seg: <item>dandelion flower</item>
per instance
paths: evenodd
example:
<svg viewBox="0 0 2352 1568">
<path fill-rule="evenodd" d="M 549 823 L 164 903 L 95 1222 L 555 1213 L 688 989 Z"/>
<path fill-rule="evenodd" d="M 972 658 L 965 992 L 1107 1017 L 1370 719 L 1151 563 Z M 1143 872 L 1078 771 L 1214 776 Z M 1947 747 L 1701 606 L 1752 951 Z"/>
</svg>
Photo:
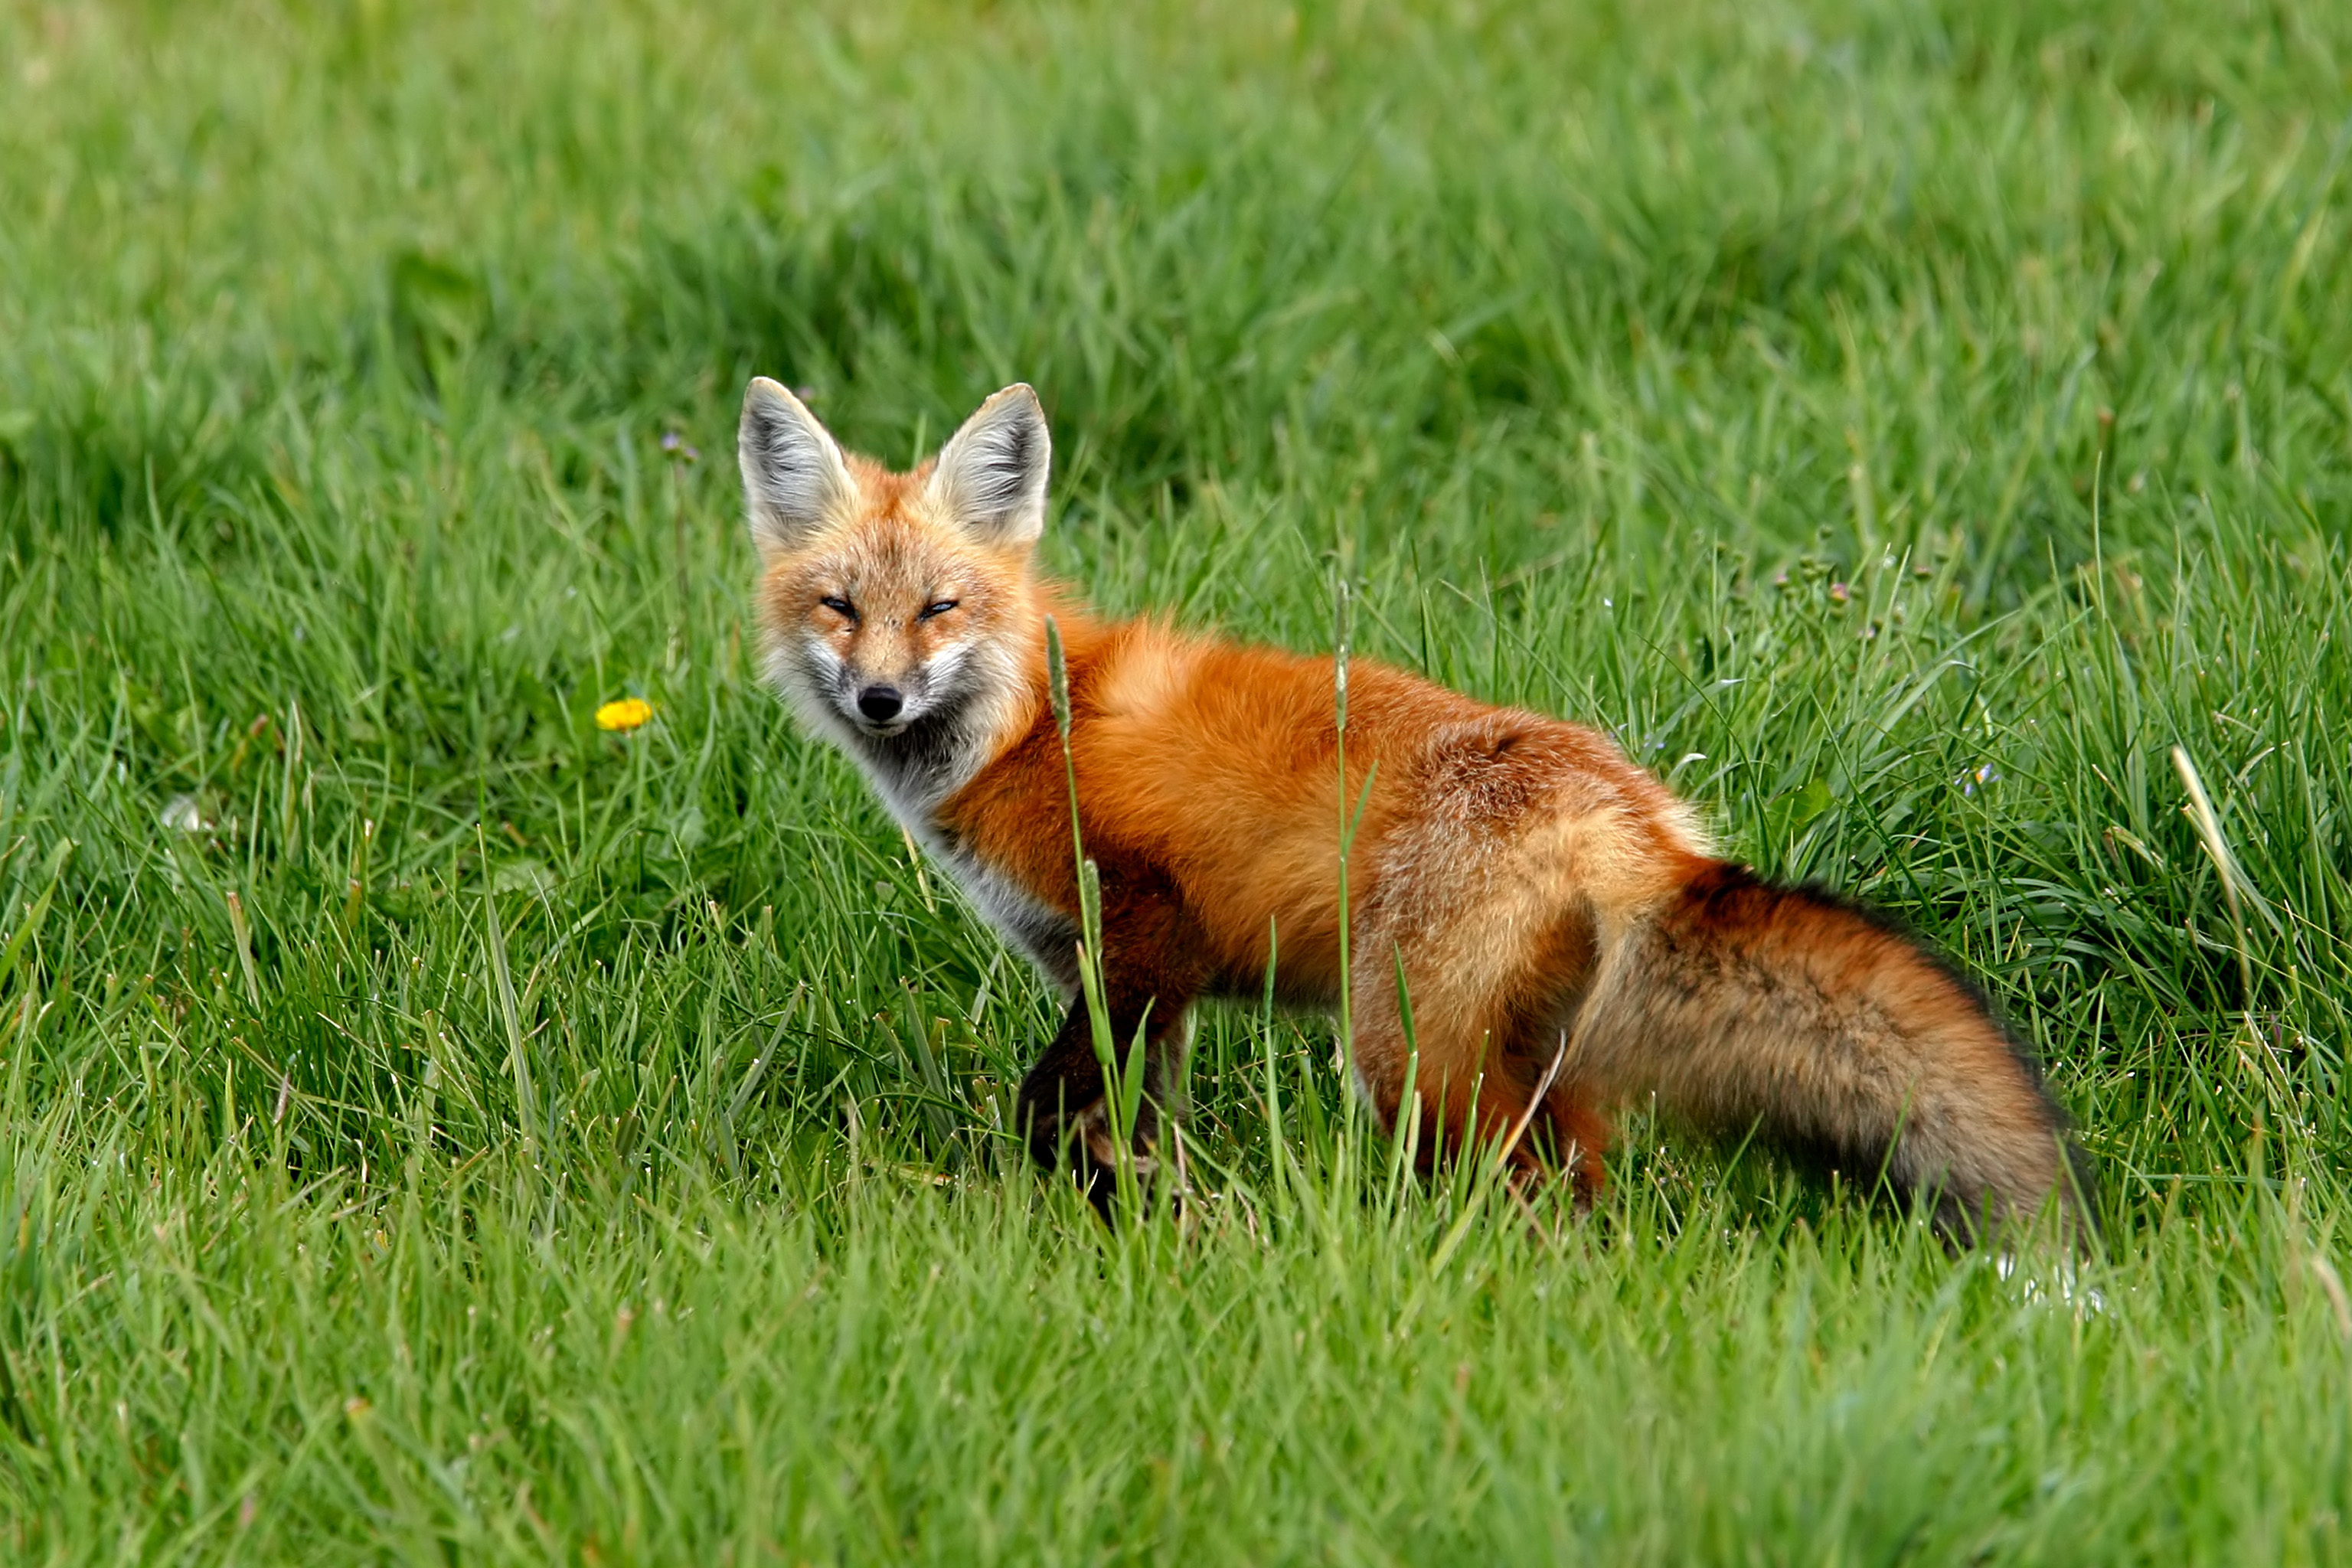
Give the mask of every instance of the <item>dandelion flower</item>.
<svg viewBox="0 0 2352 1568">
<path fill-rule="evenodd" d="M 639 698 L 629 697 L 604 703 L 596 710 L 594 717 L 598 727 L 604 731 L 625 732 L 640 727 L 648 721 L 654 713 L 650 704 Z"/>
</svg>

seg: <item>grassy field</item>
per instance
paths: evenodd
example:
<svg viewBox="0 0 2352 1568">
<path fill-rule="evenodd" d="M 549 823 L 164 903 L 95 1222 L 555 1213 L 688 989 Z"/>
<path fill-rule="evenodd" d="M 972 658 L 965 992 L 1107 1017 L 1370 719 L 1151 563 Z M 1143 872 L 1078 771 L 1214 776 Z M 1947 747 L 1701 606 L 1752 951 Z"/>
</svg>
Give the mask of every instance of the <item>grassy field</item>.
<svg viewBox="0 0 2352 1568">
<path fill-rule="evenodd" d="M 0 5 L 0 1556 L 26 1563 L 2334 1562 L 2352 1559 L 2352 9 L 2315 0 L 1665 0 L 1650 5 L 845 5 L 832 18 L 756 4 Z M 2099 1173 L 2108 1246 L 2076 1289 L 1947 1249 L 1889 1205 L 1631 1126 L 1602 1211 L 1540 1239 L 1473 1173 L 1417 1184 L 1349 1107 L 1320 1020 L 1212 1014 L 1192 1082 L 1209 1194 L 1192 1215 L 1107 1234 L 1003 1135 L 1010 1092 L 1055 1004 L 752 679 L 731 428 L 751 374 L 782 375 L 852 445 L 905 462 L 1007 380 L 1039 385 L 1060 455 L 1049 563 L 1106 610 L 1155 606 L 1303 648 L 1328 648 L 1344 577 L 1360 651 L 1605 728 L 1705 806 L 1737 855 L 1889 904 L 1977 969 L 2046 1059 Z M 592 714 L 628 694 L 657 716 L 624 737 Z M 2215 809 L 2200 833 L 2176 745 Z"/>
</svg>

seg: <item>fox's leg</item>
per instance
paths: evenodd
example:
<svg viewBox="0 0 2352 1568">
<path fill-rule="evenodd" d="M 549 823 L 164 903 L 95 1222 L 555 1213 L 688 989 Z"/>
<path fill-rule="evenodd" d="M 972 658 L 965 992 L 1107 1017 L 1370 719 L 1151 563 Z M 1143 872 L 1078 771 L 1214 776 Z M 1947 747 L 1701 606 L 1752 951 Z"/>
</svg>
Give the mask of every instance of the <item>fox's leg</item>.
<svg viewBox="0 0 2352 1568">
<path fill-rule="evenodd" d="M 1352 999 L 1360 1086 L 1390 1125 L 1401 1112 L 1417 1116 L 1423 1161 L 1475 1144 L 1506 1142 L 1521 1180 L 1565 1166 L 1587 1202 L 1600 1188 L 1608 1130 L 1572 1050 L 1561 1048 L 1599 961 L 1596 925 L 1580 867 L 1598 832 L 1575 814 L 1530 808 L 1557 792 L 1564 763 L 1508 724 L 1496 733 L 1473 726 L 1423 760 L 1421 774 L 1408 784 L 1416 807 L 1393 822 L 1368 857 L 1367 895 L 1354 922 Z M 1400 1011 L 1400 979 L 1412 1019 L 1411 1047 Z M 1416 1047 L 1411 1105 L 1404 1104 L 1409 1049 Z"/>
<path fill-rule="evenodd" d="M 1043 1169 L 1055 1169 L 1070 1159 L 1079 1161 L 1082 1175 L 1087 1163 L 1083 1136 L 1075 1136 L 1080 1116 L 1101 1104 L 1105 1092 L 1101 1068 L 1093 1044 L 1087 1004 L 1082 994 L 1074 1002 L 1060 1028 L 1024 1076 L 1018 1100 L 1018 1118 L 1033 1160 Z"/>
<path fill-rule="evenodd" d="M 1507 1143 L 1517 1180 L 1531 1183 L 1559 1168 L 1570 1173 L 1579 1202 L 1589 1205 L 1601 1188 L 1609 1129 L 1565 1047 L 1572 997 L 1563 999 L 1559 975 L 1548 971 L 1560 955 L 1558 942 L 1497 948 L 1486 931 L 1483 961 L 1467 956 L 1462 930 L 1443 929 L 1402 941 L 1389 933 L 1389 963 L 1359 970 L 1351 996 L 1359 1085 L 1386 1128 L 1393 1130 L 1401 1114 L 1418 1118 L 1418 1157 L 1424 1170 L 1443 1153 Z M 1401 965 L 1413 1026 L 1408 1040 L 1396 981 Z"/>
<path fill-rule="evenodd" d="M 1562 1073 L 1552 1081 L 1528 1129 L 1527 1141 L 1534 1142 L 1537 1157 L 1570 1173 L 1578 1205 L 1588 1209 L 1603 1190 L 1607 1179 L 1603 1160 L 1612 1142 L 1612 1131 L 1597 1095 L 1585 1084 Z"/>
<path fill-rule="evenodd" d="M 1199 985 L 1180 920 L 1163 906 L 1107 899 L 1105 996 L 1116 1060 L 1125 1063 L 1139 1028 L 1144 1031 L 1144 1086 L 1130 1145 L 1148 1164 L 1160 1143 L 1163 1122 L 1172 1123 L 1182 1109 L 1176 1102 L 1191 1028 L 1190 1009 Z M 1076 998 L 1060 1029 L 1024 1078 L 1017 1108 L 1032 1158 L 1045 1171 L 1069 1169 L 1077 1176 L 1090 1201 L 1108 1218 L 1114 1155 L 1103 1070 L 1095 1047 L 1092 1019 L 1084 996 Z"/>
<path fill-rule="evenodd" d="M 1883 1171 L 1901 1190 L 1932 1199 L 1939 1225 L 1956 1235 L 2027 1221 L 2053 1203 L 2066 1231 L 2079 1238 L 2087 1225 L 2080 1156 L 2033 1064 L 1967 981 L 1881 918 L 1824 892 L 1771 888 L 1740 867 L 1707 861 L 1679 889 L 1610 943 L 1572 1038 L 1571 1071 L 1612 1094 L 1649 1095 L 1705 1128 L 1736 1137 L 1754 1130 L 1778 1143 L 1818 1155 L 1865 1181 Z"/>
<path fill-rule="evenodd" d="M 1114 1157 L 1104 1078 L 1094 1043 L 1092 1020 L 1083 995 L 1075 1001 L 1057 1034 L 1024 1078 L 1017 1104 L 1031 1156 L 1044 1171 L 1067 1169 L 1076 1175 L 1090 1202 L 1109 1217 Z M 1111 1005 L 1111 1031 L 1118 1059 L 1124 1062 L 1139 1023 L 1145 1029 L 1145 1084 L 1131 1143 L 1147 1168 L 1160 1142 L 1163 1121 L 1172 1121 L 1181 1110 L 1172 1101 L 1190 1031 L 1189 1003 L 1178 997 L 1163 1015 L 1168 999 L 1149 997 L 1150 1010 Z"/>
</svg>

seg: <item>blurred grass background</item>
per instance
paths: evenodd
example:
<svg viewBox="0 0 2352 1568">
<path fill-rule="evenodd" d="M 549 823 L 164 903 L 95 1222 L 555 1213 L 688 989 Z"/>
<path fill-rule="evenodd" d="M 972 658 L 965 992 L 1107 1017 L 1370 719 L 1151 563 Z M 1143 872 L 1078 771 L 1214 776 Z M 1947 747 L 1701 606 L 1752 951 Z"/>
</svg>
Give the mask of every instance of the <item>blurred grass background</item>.
<svg viewBox="0 0 2352 1568">
<path fill-rule="evenodd" d="M 2335 1249 L 2347 1199 L 2347 509 L 2352 507 L 2351 13 L 2324 4 L 1919 3 L 1063 7 L 31 4 L 3 2 L 0 58 L 0 1542 L 21 1561 L 2340 1561 L 2352 1472 L 2352 1324 Z M 783 376 L 851 446 L 908 462 L 1005 381 L 1041 388 L 1060 455 L 1049 563 L 1108 611 L 1157 607 L 1307 649 L 1329 646 L 1334 581 L 1355 587 L 1360 651 L 1605 728 L 1706 806 L 1736 854 L 1892 905 L 1987 976 L 2083 1125 L 2112 1232 L 2090 1299 L 1943 1250 L 1888 1208 L 1631 1128 L 1604 1212 L 1543 1242 L 1475 1180 L 1403 1184 L 1350 1110 L 1317 1022 L 1219 1013 L 1202 1028 L 1193 1096 L 1213 1189 L 1193 1225 L 1107 1237 L 1003 1138 L 1011 1085 L 1054 1019 L 1050 999 L 752 680 L 730 430 L 744 378 Z M 2184 807 L 2178 744 L 2213 797 L 2240 916 Z M 626 694 L 658 718 L 624 739 L 590 716 Z"/>
</svg>

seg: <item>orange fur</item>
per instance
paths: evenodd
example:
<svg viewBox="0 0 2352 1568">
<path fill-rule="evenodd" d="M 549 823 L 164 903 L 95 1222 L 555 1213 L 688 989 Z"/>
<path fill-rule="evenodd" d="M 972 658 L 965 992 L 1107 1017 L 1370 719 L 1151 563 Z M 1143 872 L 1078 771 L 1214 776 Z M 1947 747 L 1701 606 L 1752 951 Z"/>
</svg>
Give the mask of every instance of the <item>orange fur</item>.
<svg viewBox="0 0 2352 1568">
<path fill-rule="evenodd" d="M 1420 1117 L 1424 1154 L 1532 1122 L 1511 1153 L 1527 1171 L 1563 1163 L 1587 1195 L 1598 1187 L 1610 1105 L 1651 1094 L 1707 1127 L 1737 1135 L 1751 1127 L 1936 1196 L 1954 1228 L 2024 1218 L 2048 1201 L 2078 1218 L 2065 1131 L 2032 1069 L 1966 982 L 1882 921 L 1825 895 L 1774 889 L 1713 858 L 1690 810 L 1599 732 L 1538 713 L 1491 707 L 1370 660 L 1350 665 L 1343 779 L 1332 659 L 1237 644 L 1150 620 L 1102 624 L 1032 578 L 1031 546 L 1043 523 L 1045 426 L 1026 387 L 998 394 L 927 467 L 902 477 L 846 456 L 773 384 L 755 383 L 745 413 L 745 479 L 764 560 L 759 603 L 777 684 L 865 766 L 893 809 L 958 873 L 982 909 L 1069 994 L 1078 908 L 1063 748 L 1048 702 L 1045 618 L 1055 616 L 1066 650 L 1081 831 L 1102 876 L 1108 999 L 1120 1038 L 1148 1020 L 1155 1101 L 1166 1099 L 1194 1000 L 1276 990 L 1297 1005 L 1335 1005 L 1342 987 L 1338 863 L 1340 802 L 1365 802 L 1348 870 L 1356 1078 L 1381 1118 Z M 1057 1161 L 1102 1094 L 1079 1005 L 1024 1089 L 1039 1157 Z M 907 708 L 878 727 L 860 706 L 886 689 Z"/>
</svg>

